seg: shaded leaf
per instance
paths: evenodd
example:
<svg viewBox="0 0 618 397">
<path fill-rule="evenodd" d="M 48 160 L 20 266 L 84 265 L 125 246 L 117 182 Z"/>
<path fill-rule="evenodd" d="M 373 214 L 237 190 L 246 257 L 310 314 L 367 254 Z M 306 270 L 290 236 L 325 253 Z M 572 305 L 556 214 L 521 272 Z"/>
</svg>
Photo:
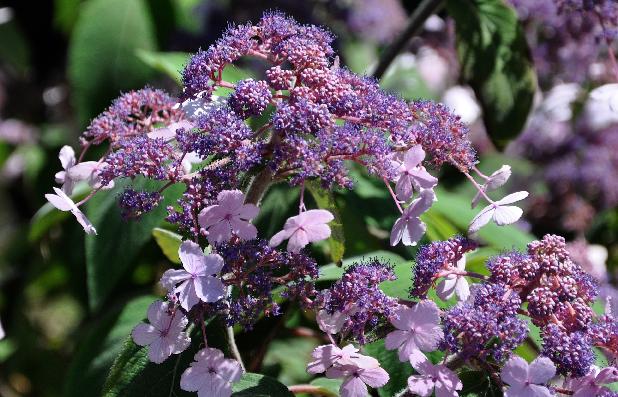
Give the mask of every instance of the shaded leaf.
<svg viewBox="0 0 618 397">
<path fill-rule="evenodd" d="M 458 393 L 462 397 L 498 397 L 503 395 L 501 388 L 493 382 L 488 374 L 484 372 L 464 370 L 458 375 L 463 384 L 463 389 Z"/>
<path fill-rule="evenodd" d="M 178 264 L 181 263 L 178 253 L 179 248 L 182 242 L 182 237 L 178 234 L 165 229 L 159 228 L 153 228 L 152 234 L 155 240 L 167 258 L 174 263 Z"/>
<path fill-rule="evenodd" d="M 339 390 L 342 383 L 342 379 L 332 379 L 321 377 L 317 378 L 310 382 L 311 385 L 319 387 L 319 391 L 326 397 L 340 397 Z"/>
<path fill-rule="evenodd" d="M 232 397 L 292 397 L 294 396 L 285 385 L 270 377 L 253 373 L 247 373 L 242 376 L 239 382 L 233 385 L 233 392 Z"/>
<path fill-rule="evenodd" d="M 536 77 L 532 60 L 523 29 L 519 23 L 516 12 L 502 0 L 448 0 L 446 3 L 448 12 L 456 21 L 457 48 L 461 69 L 462 79 L 473 88 L 483 110 L 483 118 L 488 134 L 496 145 L 502 148 L 512 139 L 518 135 L 524 126 L 531 109 L 536 88 Z"/>
<path fill-rule="evenodd" d="M 180 86 L 182 83 L 181 72 L 190 56 L 190 53 L 178 52 L 160 52 L 150 51 L 139 49 L 136 52 L 137 57 L 145 64 L 153 69 L 166 75 L 171 78 Z"/>
</svg>

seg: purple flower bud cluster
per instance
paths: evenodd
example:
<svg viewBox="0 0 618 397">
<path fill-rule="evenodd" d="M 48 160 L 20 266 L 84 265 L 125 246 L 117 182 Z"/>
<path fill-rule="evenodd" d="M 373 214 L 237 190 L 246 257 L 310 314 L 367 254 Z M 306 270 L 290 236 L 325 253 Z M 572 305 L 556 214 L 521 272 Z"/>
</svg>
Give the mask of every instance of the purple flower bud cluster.
<svg viewBox="0 0 618 397">
<path fill-rule="evenodd" d="M 120 139 L 145 134 L 158 125 L 166 125 L 184 119 L 184 113 L 180 110 L 175 108 L 176 101 L 164 92 L 157 89 L 146 88 L 136 91 L 131 91 L 117 98 L 109 108 L 93 120 L 83 135 L 84 140 L 93 144 L 99 144 L 109 139 L 113 146 Z"/>
<path fill-rule="evenodd" d="M 271 316 L 280 314 L 280 306 L 275 302 L 274 289 L 278 287 L 283 287 L 282 296 L 299 300 L 302 305 L 307 305 L 316 293 L 313 284 L 319 275 L 316 261 L 302 253 L 291 253 L 278 250 L 269 246 L 267 241 L 258 239 L 247 241 L 234 240 L 230 242 L 216 246 L 215 251 L 223 257 L 225 265 L 222 270 L 224 285 L 235 287 L 235 291 L 219 309 L 224 311 L 229 325 L 239 324 L 249 330 L 262 315 Z"/>
<path fill-rule="evenodd" d="M 486 358 L 490 357 L 499 362 L 504 361 L 517 346 L 521 344 L 528 334 L 528 327 L 526 321 L 517 317 L 517 312 L 521 305 L 521 300 L 516 292 L 501 284 L 493 284 L 489 283 L 478 287 L 470 301 L 460 303 L 444 313 L 443 322 L 445 338 L 442 347 L 452 352 L 460 353 L 466 358 L 475 357 Z"/>
<path fill-rule="evenodd" d="M 557 369 L 561 374 L 565 375 L 569 374 L 574 377 L 578 377 L 586 375 L 595 361 L 595 357 L 592 348 L 591 341 L 585 332 L 581 331 L 569 332 L 555 324 L 550 324 L 543 329 L 542 335 L 543 339 L 543 345 L 542 354 L 550 358 L 556 365 Z"/>
<path fill-rule="evenodd" d="M 476 243 L 461 236 L 457 236 L 445 241 L 438 241 L 430 243 L 420 248 L 417 256 L 416 263 L 413 270 L 413 280 L 412 287 L 410 292 L 411 296 L 418 298 L 424 298 L 431 287 L 439 276 L 440 271 L 452 267 L 456 267 L 457 262 L 462 258 L 464 254 L 476 248 Z"/>
<path fill-rule="evenodd" d="M 346 269 L 341 279 L 334 283 L 329 289 L 321 291 L 320 295 L 316 298 L 316 308 L 323 308 L 328 314 L 341 313 L 349 317 L 340 330 L 341 334 L 355 339 L 358 343 L 363 344 L 367 343 L 372 335 L 375 335 L 378 329 L 388 323 L 388 318 L 392 316 L 397 306 L 396 300 L 386 295 L 378 286 L 382 282 L 395 280 L 396 277 L 391 266 L 381 263 L 377 258 L 364 263 L 356 263 Z"/>
<path fill-rule="evenodd" d="M 149 212 L 159 205 L 159 204 L 163 198 L 159 192 L 137 191 L 131 188 L 128 188 L 123 191 L 119 198 L 119 206 L 121 210 L 121 215 L 125 220 L 132 219 L 138 219 L 145 213 Z"/>
<path fill-rule="evenodd" d="M 603 37 L 609 40 L 616 39 L 618 31 L 618 4 L 612 0 L 556 0 L 559 13 L 567 15 L 574 13 L 581 13 L 582 19 L 588 19 L 597 20 L 601 28 Z"/>
</svg>

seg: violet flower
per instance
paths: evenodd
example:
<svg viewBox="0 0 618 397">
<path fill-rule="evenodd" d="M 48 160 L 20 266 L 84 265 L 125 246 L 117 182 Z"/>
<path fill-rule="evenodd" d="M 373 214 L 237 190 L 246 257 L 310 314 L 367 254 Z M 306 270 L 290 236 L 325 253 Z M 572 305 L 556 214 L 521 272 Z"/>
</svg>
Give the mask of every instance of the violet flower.
<svg viewBox="0 0 618 397">
<path fill-rule="evenodd" d="M 469 284 L 464 275 L 458 274 L 449 274 L 436 286 L 436 294 L 443 300 L 449 300 L 452 296 L 456 294 L 459 301 L 466 301 L 470 295 L 470 289 Z M 459 272 L 465 272 L 466 262 L 466 257 L 464 255 L 457 261 L 455 270 Z"/>
<path fill-rule="evenodd" d="M 508 165 L 503 165 L 501 168 L 493 172 L 486 181 L 481 187 L 483 192 L 493 191 L 502 186 L 507 182 L 511 175 L 511 167 Z M 471 206 L 473 208 L 477 205 L 480 200 L 482 196 L 480 190 L 474 197 L 472 201 Z"/>
<path fill-rule="evenodd" d="M 398 198 L 403 201 L 409 200 L 415 191 L 419 191 L 422 189 L 431 189 L 437 185 L 438 179 L 428 173 L 422 163 L 425 157 L 425 152 L 420 145 L 415 145 L 408 150 L 403 157 L 403 161 L 399 169 L 399 175 L 396 184 L 395 190 Z"/>
<path fill-rule="evenodd" d="M 549 397 L 553 395 L 545 385 L 556 374 L 556 368 L 549 358 L 542 356 L 537 357 L 533 362 L 529 364 L 521 357 L 513 355 L 506 363 L 502 370 L 500 375 L 502 380 L 511 386 L 505 392 L 505 397 Z"/>
<path fill-rule="evenodd" d="M 508 195 L 502 199 L 488 205 L 474 217 L 469 226 L 468 233 L 473 234 L 477 232 L 491 220 L 492 220 L 499 226 L 511 224 L 517 221 L 523 215 L 523 210 L 518 207 L 508 205 L 524 199 L 528 196 L 528 192 L 524 191 L 520 191 Z"/>
<path fill-rule="evenodd" d="M 401 217 L 397 219 L 392 229 L 389 243 L 393 246 L 397 245 L 400 241 L 405 245 L 416 245 L 426 231 L 426 225 L 419 219 L 420 215 L 427 211 L 431 206 L 435 200 L 435 196 L 432 190 L 424 190 L 420 193 L 420 197 L 414 200 L 403 212 Z"/>
<path fill-rule="evenodd" d="M 225 359 L 224 355 L 220 350 L 208 347 L 201 350 L 194 356 L 194 360 L 181 376 L 180 383 L 181 389 L 188 391 L 198 391 L 198 397 L 229 397 L 232 393 L 232 384 L 239 381 L 242 375 L 242 369 L 240 365 L 237 361 L 230 359 Z"/>
<path fill-rule="evenodd" d="M 379 366 L 371 368 L 362 368 L 352 365 L 348 365 L 340 367 L 333 367 L 326 371 L 326 377 L 335 379 L 344 378 L 339 390 L 341 397 L 367 397 L 368 393 L 367 386 L 378 388 L 384 386 L 389 380 L 389 376 L 387 372 Z"/>
<path fill-rule="evenodd" d="M 597 396 L 603 392 L 610 391 L 605 385 L 613 383 L 618 381 L 618 368 L 611 366 L 602 369 L 596 366 L 592 366 L 589 373 L 582 377 L 571 378 L 567 382 L 568 388 L 573 391 L 573 397 L 578 397 Z"/>
<path fill-rule="evenodd" d="M 257 234 L 257 229 L 249 221 L 256 217 L 259 211 L 258 207 L 253 204 L 243 204 L 245 198 L 243 193 L 238 190 L 224 190 L 218 194 L 217 199 L 219 204 L 210 206 L 201 211 L 198 218 L 200 226 L 208 230 L 208 240 L 211 244 L 227 242 L 230 240 L 233 234 L 237 236 L 242 240 L 250 240 L 256 238 Z"/>
<path fill-rule="evenodd" d="M 55 194 L 45 194 L 46 199 L 56 208 L 61 211 L 68 211 L 72 213 L 80 224 L 84 229 L 87 234 L 97 234 L 96 229 L 83 213 L 77 206 L 70 197 L 69 197 L 60 189 L 54 187 Z"/>
<path fill-rule="evenodd" d="M 308 244 L 314 242 L 330 238 L 331 230 L 327 224 L 335 218 L 329 211 L 318 209 L 316 210 L 308 210 L 288 219 L 284 225 L 283 230 L 275 234 L 270 240 L 269 245 L 275 247 L 282 243 L 284 240 L 289 239 L 287 247 L 287 251 L 292 252 L 298 252 Z"/>
<path fill-rule="evenodd" d="M 413 375 L 408 378 L 408 390 L 413 393 L 423 397 L 431 396 L 435 388 L 436 396 L 445 397 L 456 397 L 459 395 L 457 391 L 463 389 L 463 384 L 455 373 L 442 364 L 433 365 L 422 353 L 418 352 L 410 356 L 410 363 L 419 375 Z"/>
<path fill-rule="evenodd" d="M 358 353 L 359 350 L 351 344 L 341 348 L 333 344 L 317 346 L 311 354 L 313 359 L 307 366 L 307 372 L 311 374 L 317 374 L 325 372 L 333 366 L 353 366 L 359 368 L 374 368 L 379 366 L 379 362 L 373 357 L 363 355 Z"/>
</svg>

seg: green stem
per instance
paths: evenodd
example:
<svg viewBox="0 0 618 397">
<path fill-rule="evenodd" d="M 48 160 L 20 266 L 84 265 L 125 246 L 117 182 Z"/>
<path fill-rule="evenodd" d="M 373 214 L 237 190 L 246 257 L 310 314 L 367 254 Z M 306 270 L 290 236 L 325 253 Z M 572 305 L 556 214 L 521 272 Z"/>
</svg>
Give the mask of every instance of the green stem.
<svg viewBox="0 0 618 397">
<path fill-rule="evenodd" d="M 395 41 L 390 46 L 385 49 L 373 74 L 376 79 L 380 79 L 384 74 L 394 59 L 404 48 L 410 39 L 421 31 L 425 21 L 433 14 L 437 12 L 443 4 L 443 0 L 423 0 L 415 10 L 410 17 L 408 24 L 405 29 Z"/>
</svg>

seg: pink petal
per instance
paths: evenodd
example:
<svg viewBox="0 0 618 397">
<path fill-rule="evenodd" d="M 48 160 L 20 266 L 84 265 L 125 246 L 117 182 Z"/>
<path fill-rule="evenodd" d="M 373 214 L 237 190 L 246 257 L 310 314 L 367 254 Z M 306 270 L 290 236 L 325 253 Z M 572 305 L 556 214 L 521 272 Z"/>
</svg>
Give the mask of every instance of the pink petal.
<svg viewBox="0 0 618 397">
<path fill-rule="evenodd" d="M 217 198 L 220 206 L 226 209 L 227 212 L 235 213 L 239 212 L 244 202 L 244 194 L 239 190 L 224 190 L 219 193 Z"/>
<path fill-rule="evenodd" d="M 517 384 L 507 388 L 504 393 L 504 397 L 533 397 L 531 394 L 531 389 L 525 384 Z"/>
<path fill-rule="evenodd" d="M 410 355 L 409 359 L 410 363 L 417 373 L 424 375 L 435 375 L 435 367 L 420 350 L 416 350 Z"/>
<path fill-rule="evenodd" d="M 188 324 L 188 318 L 179 310 L 177 310 L 174 315 L 169 326 L 169 334 L 181 334 L 184 330 Z"/>
<path fill-rule="evenodd" d="M 403 164 L 407 170 L 411 170 L 418 166 L 422 161 L 425 157 L 425 153 L 420 145 L 415 145 L 408 150 L 404 155 Z"/>
<path fill-rule="evenodd" d="M 391 233 L 390 238 L 390 242 L 391 246 L 395 246 L 396 245 L 401 241 L 404 231 L 406 221 L 402 218 L 398 218 L 394 224 Z"/>
<path fill-rule="evenodd" d="M 441 327 L 436 324 L 431 324 L 427 323 L 429 324 L 424 324 L 415 328 L 414 338 L 415 342 L 419 349 L 423 351 L 428 352 L 435 350 L 443 336 L 443 332 Z"/>
<path fill-rule="evenodd" d="M 320 310 L 316 316 L 316 320 L 320 329 L 324 332 L 328 334 L 335 334 L 339 332 L 345 323 L 349 318 L 347 314 L 337 311 L 331 315 L 325 310 Z"/>
<path fill-rule="evenodd" d="M 259 209 L 256 205 L 252 204 L 244 204 L 240 209 L 238 213 L 239 217 L 242 219 L 246 220 L 250 220 L 254 218 L 258 215 L 259 211 Z"/>
<path fill-rule="evenodd" d="M 556 368 L 552 361 L 548 358 L 543 356 L 538 356 L 529 366 L 529 376 L 528 380 L 532 383 L 539 384 L 543 384 L 548 382 L 552 378 L 553 378 L 556 372 Z"/>
<path fill-rule="evenodd" d="M 165 339 L 161 338 L 156 338 L 149 346 L 149 350 L 148 355 L 150 361 L 159 364 L 165 361 L 172 353 L 173 348 Z"/>
<path fill-rule="evenodd" d="M 457 278 L 456 286 L 455 287 L 455 291 L 459 300 L 462 301 L 466 301 L 470 295 L 470 289 L 469 284 L 465 277 L 462 276 Z"/>
<path fill-rule="evenodd" d="M 233 383 L 239 381 L 242 375 L 242 369 L 238 361 L 230 359 L 225 359 L 218 365 L 218 373 L 225 379 L 229 382 Z"/>
<path fill-rule="evenodd" d="M 415 183 L 419 187 L 423 189 L 431 189 L 437 185 L 438 179 L 427 172 L 424 167 L 420 167 L 417 169 L 409 171 Z"/>
<path fill-rule="evenodd" d="M 61 190 L 55 187 L 53 188 L 56 194 L 45 194 L 46 199 L 56 208 L 62 211 L 69 211 L 75 207 L 74 202 Z"/>
<path fill-rule="evenodd" d="M 413 325 L 414 319 L 414 311 L 412 308 L 405 305 L 400 305 L 396 308 L 395 315 L 389 321 L 397 328 L 401 330 L 411 330 Z"/>
<path fill-rule="evenodd" d="M 468 229 L 468 234 L 473 234 L 477 232 L 490 221 L 494 213 L 495 209 L 494 204 L 489 204 L 491 205 L 487 206 L 476 215 L 471 222 Z"/>
<path fill-rule="evenodd" d="M 481 197 L 481 193 L 477 191 L 477 192 L 473 198 L 471 202 L 471 208 L 474 209 L 480 200 L 482 196 Z M 484 192 L 484 189 L 483 190 Z"/>
<path fill-rule="evenodd" d="M 340 356 L 342 354 L 342 350 L 334 345 L 330 344 L 316 347 L 311 354 L 314 361 L 310 362 L 307 367 L 307 372 L 311 374 L 323 373 L 330 367 L 334 364 L 334 360 L 336 356 Z"/>
<path fill-rule="evenodd" d="M 596 396 L 598 392 L 599 392 L 604 389 L 603 388 L 595 385 L 596 384 L 586 384 L 579 387 L 572 388 L 574 393 L 573 393 L 572 397 L 585 397 Z"/>
<path fill-rule="evenodd" d="M 409 361 L 411 355 L 413 355 L 420 350 L 416 342 L 416 339 L 412 333 L 408 331 L 408 338 L 404 342 L 398 349 L 398 356 L 400 361 L 403 362 Z"/>
<path fill-rule="evenodd" d="M 345 379 L 340 388 L 341 397 L 368 397 L 368 390 L 364 382 L 360 378 L 352 376 L 346 379 Z"/>
<path fill-rule="evenodd" d="M 180 382 L 180 386 L 182 390 L 189 391 L 197 391 L 206 387 L 206 385 L 209 381 L 210 375 L 207 373 L 203 373 L 192 366 L 191 366 L 185 370 L 181 376 Z"/>
<path fill-rule="evenodd" d="M 388 350 L 392 350 L 397 349 L 405 343 L 410 337 L 410 332 L 402 330 L 396 330 L 387 334 L 385 338 L 385 348 Z M 408 357 L 406 356 L 403 361 L 407 361 Z"/>
<path fill-rule="evenodd" d="M 195 293 L 203 302 L 212 303 L 217 301 L 221 299 L 225 294 L 225 288 L 222 282 L 217 278 L 209 276 L 201 277 L 194 280 Z"/>
<path fill-rule="evenodd" d="M 440 310 L 436 304 L 430 300 L 426 299 L 421 301 L 415 305 L 411 309 L 410 318 L 412 327 L 425 324 L 437 325 L 440 321 Z"/>
<path fill-rule="evenodd" d="M 411 176 L 407 174 L 402 174 L 397 181 L 395 188 L 396 195 L 399 200 L 405 201 L 409 200 L 412 196 L 414 191 L 413 189 L 412 180 Z"/>
<path fill-rule="evenodd" d="M 275 247 L 281 244 L 284 240 L 288 239 L 292 235 L 294 231 L 289 229 L 284 229 L 275 234 L 270 240 L 269 242 L 269 246 L 274 247 Z"/>
<path fill-rule="evenodd" d="M 82 162 L 75 165 L 70 168 L 67 173 L 71 180 L 79 181 L 91 179 L 92 175 L 99 165 L 99 163 L 95 161 L 85 161 L 87 162 Z"/>
<path fill-rule="evenodd" d="M 150 324 L 140 323 L 133 329 L 132 334 L 132 338 L 135 343 L 141 346 L 145 346 L 149 345 L 155 341 L 156 339 L 160 337 L 160 332 Z"/>
<path fill-rule="evenodd" d="M 169 336 L 172 348 L 171 354 L 177 354 L 181 353 L 189 347 L 191 343 L 190 337 L 184 332 L 180 332 L 172 338 Z"/>
<path fill-rule="evenodd" d="M 359 372 L 359 376 L 362 381 L 369 386 L 374 388 L 378 388 L 384 386 L 389 380 L 389 376 L 387 372 L 380 367 L 376 367 L 378 368 L 362 369 Z"/>
<path fill-rule="evenodd" d="M 174 289 L 177 284 L 192 277 L 190 274 L 184 270 L 174 269 L 170 269 L 165 271 L 162 276 L 160 281 L 161 285 L 165 288 L 170 292 Z"/>
<path fill-rule="evenodd" d="M 495 209 L 493 216 L 493 219 L 496 224 L 500 226 L 511 224 L 515 222 L 520 219 L 524 211 L 518 207 L 514 206 L 500 206 Z"/>
<path fill-rule="evenodd" d="M 403 232 L 402 237 L 402 243 L 407 246 L 415 246 L 425 233 L 426 229 L 426 225 L 418 218 L 412 218 L 406 222 L 406 226 Z"/>
<path fill-rule="evenodd" d="M 231 228 L 234 233 L 243 240 L 249 240 L 253 239 L 257 237 L 257 230 L 254 225 L 240 219 L 232 218 L 230 221 Z"/>
<path fill-rule="evenodd" d="M 518 356 L 513 355 L 507 362 L 503 368 L 500 376 L 502 380 L 512 386 L 519 384 L 525 384 L 528 380 L 529 367 L 527 362 L 522 358 Z"/>
<path fill-rule="evenodd" d="M 204 257 L 204 265 L 202 274 L 209 275 L 214 275 L 220 272 L 224 265 L 224 260 L 220 255 L 216 254 L 209 254 Z"/>
<path fill-rule="evenodd" d="M 176 288 L 176 292 L 180 294 L 178 297 L 182 307 L 186 310 L 190 310 L 195 304 L 199 303 L 199 299 L 196 293 L 194 281 L 190 279 L 185 281 Z"/>
<path fill-rule="evenodd" d="M 309 240 L 306 232 L 301 229 L 297 229 L 292 235 L 289 240 L 287 247 L 287 251 L 295 253 L 298 252 L 309 243 Z"/>
<path fill-rule="evenodd" d="M 209 233 L 207 238 L 208 238 L 209 243 L 213 244 L 218 243 L 227 242 L 231 239 L 232 235 L 231 225 L 228 221 L 224 220 L 209 228 L 208 231 Z"/>
<path fill-rule="evenodd" d="M 198 221 L 201 227 L 207 228 L 216 224 L 220 222 L 224 219 L 226 213 L 224 208 L 218 205 L 213 205 L 203 209 L 198 216 Z"/>
<path fill-rule="evenodd" d="M 429 209 L 433 204 L 435 200 L 435 194 L 431 189 L 426 189 L 420 192 L 419 198 L 413 201 L 409 207 L 404 211 L 409 217 L 418 217 Z"/>
<path fill-rule="evenodd" d="M 603 369 L 599 372 L 595 379 L 596 383 L 601 384 L 608 384 L 616 382 L 618 382 L 618 369 L 612 366 Z"/>
<path fill-rule="evenodd" d="M 55 179 L 56 183 L 62 184 L 65 182 L 66 176 L 66 171 L 60 171 L 55 174 Z"/>
<path fill-rule="evenodd" d="M 442 280 L 436 287 L 436 293 L 440 299 L 445 301 L 450 299 L 454 295 L 458 277 L 454 275 L 449 275 Z"/>
<path fill-rule="evenodd" d="M 496 205 L 500 206 L 501 205 L 505 205 L 514 203 L 522 200 L 526 198 L 529 194 L 527 191 L 520 191 L 513 193 L 506 196 L 500 200 L 496 202 Z"/>
<path fill-rule="evenodd" d="M 463 388 L 463 384 L 455 372 L 443 365 L 437 365 L 436 367 L 438 371 L 438 381 L 436 387 L 436 394 L 438 394 L 438 388 L 444 389 L 443 394 L 445 396 L 449 395 L 456 390 L 460 390 Z M 457 395 L 456 393 L 452 395 Z"/>
<path fill-rule="evenodd" d="M 497 189 L 499 187 L 504 185 L 508 180 L 511 175 L 511 167 L 508 165 L 504 165 L 499 169 L 491 174 L 489 180 L 485 184 L 487 190 L 489 191 Z"/>
<path fill-rule="evenodd" d="M 199 274 L 204 268 L 205 256 L 200 246 L 192 241 L 187 240 L 183 241 L 179 248 L 178 254 L 182 263 L 184 268 L 191 274 Z"/>
<path fill-rule="evenodd" d="M 331 230 L 329 226 L 325 224 L 318 224 L 314 225 L 309 225 L 305 228 L 307 235 L 308 240 L 310 243 L 323 240 L 329 238 L 331 234 Z"/>
<path fill-rule="evenodd" d="M 148 320 L 152 326 L 161 331 L 165 329 L 169 323 L 169 316 L 167 312 L 168 308 L 168 304 L 160 300 L 156 300 L 148 306 L 147 315 Z"/>
<path fill-rule="evenodd" d="M 553 397 L 556 396 L 552 393 L 550 391 L 547 387 L 533 384 L 531 384 L 527 386 L 530 392 L 526 395 L 532 397 Z"/>
<path fill-rule="evenodd" d="M 96 235 L 98 233 L 97 232 L 95 228 L 89 220 L 82 211 L 76 207 L 72 209 L 71 208 L 71 213 L 74 215 L 78 222 L 83 228 L 86 233 L 88 234 L 92 234 Z"/>
<path fill-rule="evenodd" d="M 64 145 L 61 149 L 59 153 L 59 158 L 63 169 L 65 169 L 69 168 L 75 164 L 75 153 L 72 147 Z"/>
<path fill-rule="evenodd" d="M 314 210 L 309 210 L 302 213 L 297 217 L 302 221 L 302 225 L 308 226 L 328 223 L 335 219 L 334 218 L 333 214 L 326 210 L 318 209 L 312 209 Z"/>
<path fill-rule="evenodd" d="M 435 384 L 433 381 L 431 376 L 427 375 L 413 375 L 409 377 L 407 382 L 409 391 L 414 394 L 418 395 L 422 397 L 427 397 L 431 395 L 433 391 Z"/>
</svg>

